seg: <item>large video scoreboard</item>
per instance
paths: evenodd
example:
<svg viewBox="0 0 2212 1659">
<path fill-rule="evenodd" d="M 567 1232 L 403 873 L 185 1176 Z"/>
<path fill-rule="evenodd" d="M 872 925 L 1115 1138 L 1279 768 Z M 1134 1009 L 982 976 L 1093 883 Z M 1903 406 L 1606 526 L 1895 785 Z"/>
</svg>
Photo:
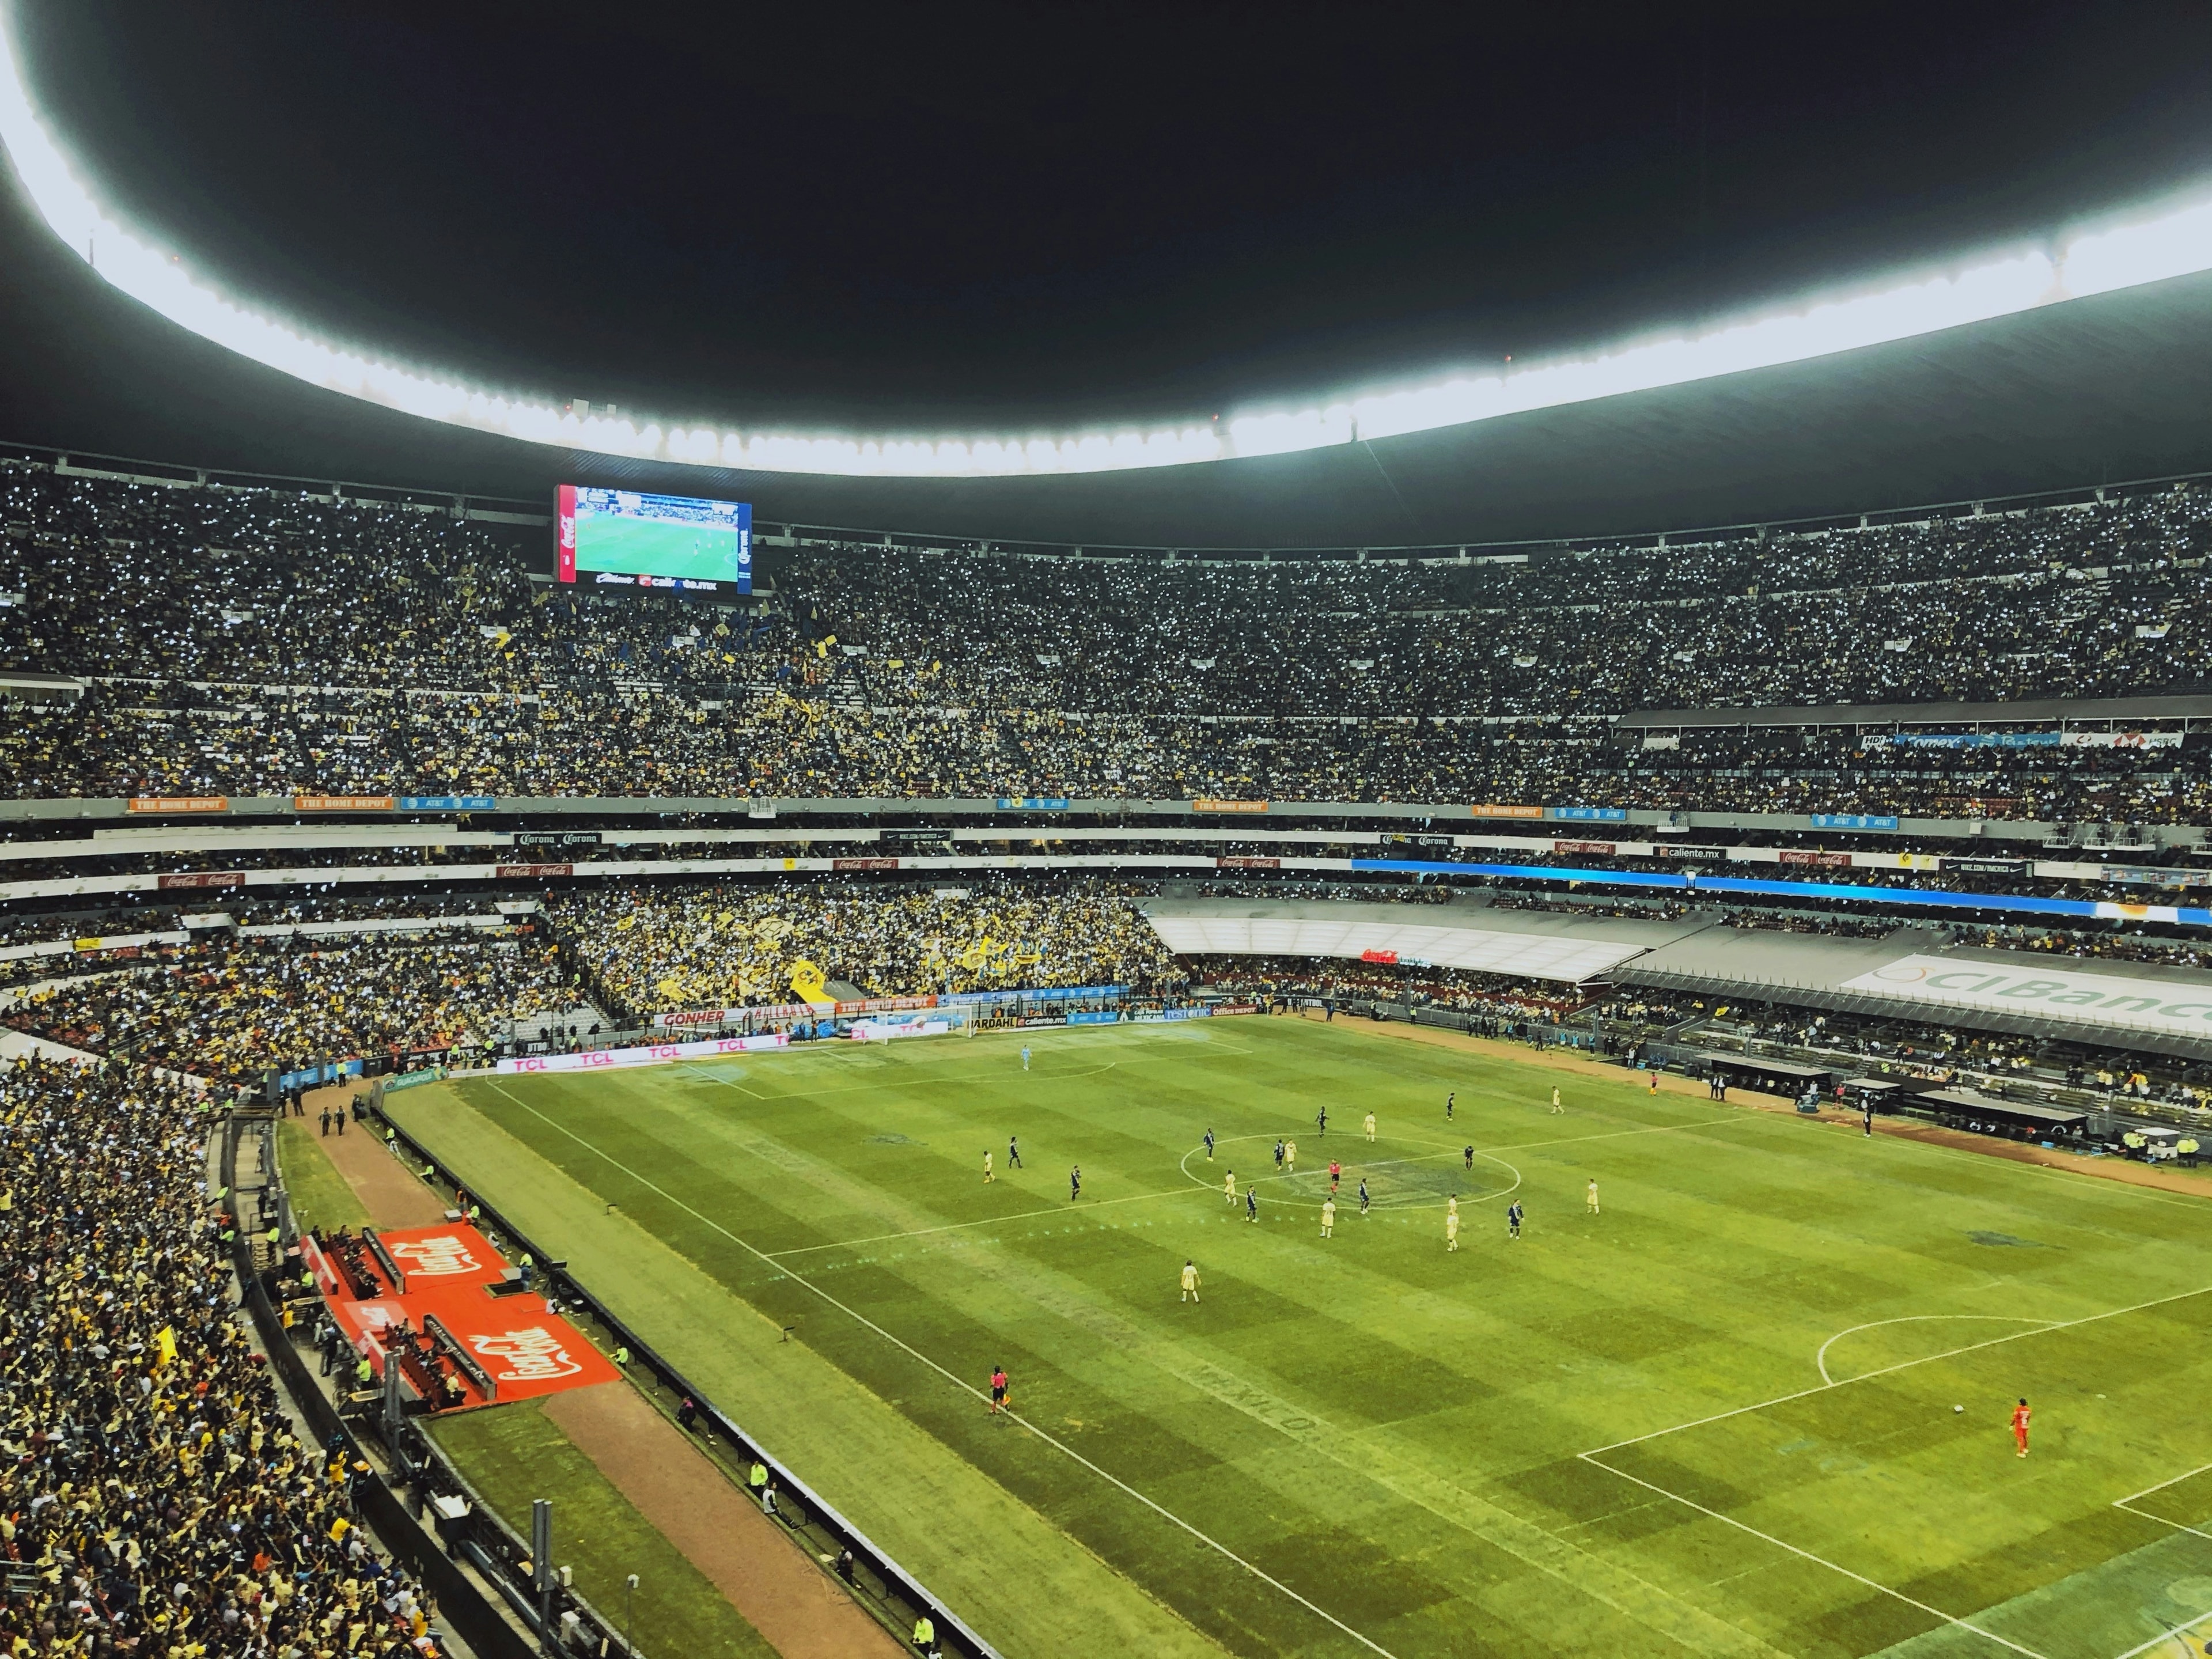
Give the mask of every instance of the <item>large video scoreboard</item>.
<svg viewBox="0 0 2212 1659">
<path fill-rule="evenodd" d="M 745 503 L 564 484 L 557 488 L 556 578 L 562 583 L 661 590 L 696 594 L 750 594 L 752 586 L 751 506 Z"/>
</svg>

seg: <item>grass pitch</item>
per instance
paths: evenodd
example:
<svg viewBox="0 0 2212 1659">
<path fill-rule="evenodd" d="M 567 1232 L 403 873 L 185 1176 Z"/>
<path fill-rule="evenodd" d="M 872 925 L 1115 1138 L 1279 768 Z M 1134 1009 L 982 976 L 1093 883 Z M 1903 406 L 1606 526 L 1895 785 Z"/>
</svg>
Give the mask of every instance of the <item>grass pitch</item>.
<svg viewBox="0 0 2212 1659">
<path fill-rule="evenodd" d="M 2123 1659 L 2211 1638 L 2212 1571 L 2210 1208 L 2192 1199 L 1703 1101 L 1346 1027 L 1255 1019 L 1029 1034 L 1030 1071 L 1009 1037 L 784 1053 L 614 1075 L 486 1079 L 394 1097 L 393 1110 L 848 1513 L 1012 1656 L 1083 1651 L 1328 1656 L 1662 1652 Z M 1012 1372 L 1017 1421 L 989 1417 L 981 1393 L 995 1363 Z M 2005 1422 L 2018 1395 L 2036 1407 L 2033 1455 L 2016 1459 Z M 1346 1164 L 1334 1238 L 1318 1236 L 1328 1158 Z M 1228 1168 L 1261 1194 L 1256 1226 L 1219 1189 Z M 1443 1205 L 1459 1194 L 1462 1248 L 1445 1251 Z M 1275 1138 L 1299 1142 L 1296 1176 L 1275 1175 Z M 1178 1300 L 1184 1258 L 1198 1262 L 1203 1301 Z M 1527 1206 L 1526 1237 L 1505 1237 L 1509 1197 Z"/>
</svg>

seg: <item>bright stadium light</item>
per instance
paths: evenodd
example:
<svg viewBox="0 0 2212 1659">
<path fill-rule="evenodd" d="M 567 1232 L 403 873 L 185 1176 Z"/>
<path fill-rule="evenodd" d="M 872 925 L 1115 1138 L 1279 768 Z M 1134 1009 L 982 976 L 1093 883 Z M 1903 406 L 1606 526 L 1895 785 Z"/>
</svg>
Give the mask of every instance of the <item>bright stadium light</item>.
<svg viewBox="0 0 2212 1659">
<path fill-rule="evenodd" d="M 1224 419 L 1059 436 L 848 436 L 579 416 L 552 398 L 512 398 L 320 337 L 227 296 L 114 216 L 34 107 L 10 31 L 0 27 L 0 143 L 48 228 L 107 283 L 194 333 L 314 386 L 425 418 L 549 446 L 689 465 L 774 472 L 907 477 L 969 477 L 1099 472 L 1296 453 L 1439 428 L 1796 362 L 2212 269 L 2212 204 L 2199 197 L 2055 239 L 2049 247 L 1995 252 L 1946 269 L 1809 299 L 1774 312 L 1499 372 L 1440 377 L 1334 397 L 1306 407 L 1252 408 Z"/>
</svg>

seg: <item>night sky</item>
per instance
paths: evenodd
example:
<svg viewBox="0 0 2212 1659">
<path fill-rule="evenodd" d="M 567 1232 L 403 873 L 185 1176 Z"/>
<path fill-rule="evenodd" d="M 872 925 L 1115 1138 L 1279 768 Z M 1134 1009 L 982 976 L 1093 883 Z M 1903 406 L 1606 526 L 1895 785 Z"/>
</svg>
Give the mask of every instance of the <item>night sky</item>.
<svg viewBox="0 0 2212 1659">
<path fill-rule="evenodd" d="M 325 331 L 513 389 L 606 400 L 681 420 L 978 430 L 1197 416 L 1266 400 L 1591 344 L 1981 247 L 2212 175 L 2212 9 L 2199 5 L 1400 8 L 1269 4 L 623 7 L 530 4 L 69 3 L 22 7 L 16 26 L 43 106 L 130 215 L 229 286 Z"/>
</svg>

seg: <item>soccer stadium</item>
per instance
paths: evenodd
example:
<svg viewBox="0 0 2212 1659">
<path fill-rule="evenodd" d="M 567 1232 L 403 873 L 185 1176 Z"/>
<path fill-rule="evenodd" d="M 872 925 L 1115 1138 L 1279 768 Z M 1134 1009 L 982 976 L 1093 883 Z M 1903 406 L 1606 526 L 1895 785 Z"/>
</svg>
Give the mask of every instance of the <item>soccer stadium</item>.
<svg viewBox="0 0 2212 1659">
<path fill-rule="evenodd" d="M 0 5 L 0 1638 L 8 1659 L 1401 1658 L 1622 1653 L 1773 1659 L 2166 1659 L 2211 1653 L 2212 977 L 2212 21 L 2191 12 L 1866 9 L 1806 23 L 1227 9 L 1085 22 L 1031 14 L 629 17 Z"/>
</svg>

